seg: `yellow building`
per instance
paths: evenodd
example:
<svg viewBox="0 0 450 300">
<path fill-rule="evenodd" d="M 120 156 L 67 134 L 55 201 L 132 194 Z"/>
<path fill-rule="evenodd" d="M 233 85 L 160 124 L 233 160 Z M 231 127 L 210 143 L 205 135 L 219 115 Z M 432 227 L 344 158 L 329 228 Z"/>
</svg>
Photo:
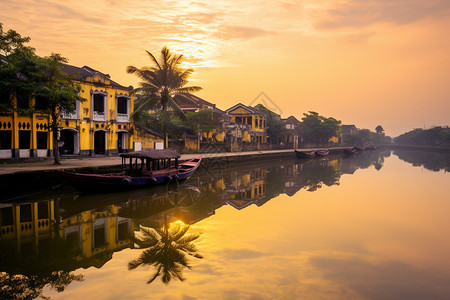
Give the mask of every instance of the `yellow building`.
<svg viewBox="0 0 450 300">
<path fill-rule="evenodd" d="M 71 113 L 63 113 L 60 121 L 59 142 L 59 150 L 62 155 L 82 155 L 107 154 L 112 155 L 133 150 L 133 127 L 130 118 L 133 111 L 133 100 L 132 87 L 125 87 L 111 80 L 109 75 L 105 74 L 86 66 L 81 68 L 69 65 L 64 65 L 62 71 L 68 74 L 75 74 L 74 79 L 81 87 L 80 96 L 87 100 L 83 102 L 77 101 L 75 111 Z M 49 127 L 49 117 L 41 110 L 39 99 L 21 97 L 23 98 L 13 99 L 11 110 L 0 113 L 0 159 L 38 157 L 53 157 L 52 133 Z M 0 103 L 5 104 L 9 102 L 9 95 L 0 95 Z"/>
<path fill-rule="evenodd" d="M 9 94 L 0 95 L 0 103 L 4 104 L 7 106 L 11 105 L 10 109 L 0 111 L 0 159 L 39 157 L 47 157 L 52 155 L 52 141 L 51 132 L 49 126 L 49 116 L 39 111 L 39 103 L 34 99 L 23 97 L 14 100 L 10 104 Z M 33 112 L 32 108 L 37 109 Z"/>
<path fill-rule="evenodd" d="M 231 124 L 236 124 L 236 130 L 240 130 L 241 132 L 236 134 L 237 137 L 241 137 L 243 142 L 255 143 L 266 143 L 267 141 L 266 133 L 267 123 L 267 116 L 263 113 L 251 107 L 250 107 L 240 103 L 226 110 L 226 114 L 231 117 Z"/>
<path fill-rule="evenodd" d="M 87 259 L 132 247 L 133 243 L 130 238 L 134 232 L 134 220 L 127 218 L 123 218 L 118 215 L 119 207 L 111 204 L 102 210 L 89 210 L 75 214 L 68 218 L 62 219 L 55 210 L 56 199 L 24 203 L 0 204 L 0 242 L 12 244 L 18 253 L 33 253 L 38 255 L 41 249 L 53 241 L 59 239 L 65 241 L 75 241 L 79 251 L 74 259 L 82 265 Z M 60 220 L 59 227 L 54 225 Z"/>
<path fill-rule="evenodd" d="M 81 86 L 80 96 L 88 101 L 76 103 L 76 112 L 63 114 L 61 123 L 60 138 L 61 143 L 60 150 L 62 155 L 66 154 L 85 155 L 104 154 L 113 155 L 129 151 L 133 149 L 133 134 L 134 129 L 131 122 L 130 117 L 133 111 L 134 99 L 132 92 L 133 86 L 125 87 L 111 80 L 109 75 L 105 74 L 86 66 L 81 68 L 65 64 L 62 70 L 66 73 L 71 74 L 76 73 L 74 80 Z"/>
</svg>

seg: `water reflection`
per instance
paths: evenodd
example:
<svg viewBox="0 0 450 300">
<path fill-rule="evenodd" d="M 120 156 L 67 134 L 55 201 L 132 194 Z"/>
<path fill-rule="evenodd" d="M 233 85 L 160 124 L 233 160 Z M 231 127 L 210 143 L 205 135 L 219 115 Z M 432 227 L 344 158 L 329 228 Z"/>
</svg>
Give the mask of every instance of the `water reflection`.
<svg viewBox="0 0 450 300">
<path fill-rule="evenodd" d="M 0 282 L 4 287 L 1 291 L 0 298 L 9 298 L 13 295 L 25 295 L 42 296 L 42 288 L 49 285 L 61 293 L 72 281 L 83 281 L 83 275 L 74 273 L 91 267 L 100 268 L 112 258 L 114 252 L 133 247 L 144 249 L 140 256 L 128 264 L 130 269 L 150 264 L 156 268 L 148 283 L 153 282 L 159 275 L 165 284 L 174 279 L 184 280 L 183 269 L 191 267 L 186 256 L 201 258 L 194 243 L 199 235 L 187 234 L 189 226 L 212 215 L 223 206 L 230 206 L 240 211 L 252 205 L 261 206 L 280 194 L 294 195 L 303 189 L 312 192 L 326 186 L 338 185 L 342 174 L 352 174 L 358 169 L 373 166 L 378 170 L 383 166 L 384 159 L 390 155 L 390 151 L 376 151 L 350 157 L 332 156 L 323 159 L 307 160 L 265 161 L 263 165 L 241 164 L 224 168 L 202 168 L 184 184 L 179 186 L 165 186 L 119 193 L 95 195 L 57 194 L 50 198 L 40 199 L 23 199 L 19 202 L 0 204 L 1 241 Z"/>
<path fill-rule="evenodd" d="M 428 151 L 412 150 L 395 150 L 394 153 L 396 155 L 402 160 L 407 162 L 415 166 L 422 166 L 427 169 L 432 171 L 436 171 L 444 170 L 449 173 L 450 169 L 450 156 L 446 153 L 441 153 Z"/>
<path fill-rule="evenodd" d="M 151 283 L 160 275 L 163 283 L 168 284 L 172 279 L 184 280 L 183 271 L 186 268 L 191 269 L 187 255 L 197 258 L 203 258 L 198 252 L 197 247 L 193 242 L 199 238 L 199 234 L 186 234 L 189 229 L 189 225 L 180 224 L 179 222 L 170 224 L 166 223 L 162 228 L 150 228 L 141 226 L 133 240 L 139 249 L 145 249 L 138 258 L 129 262 L 128 269 L 133 270 L 140 266 L 152 266 L 157 270 L 147 282 L 147 284 Z"/>
</svg>

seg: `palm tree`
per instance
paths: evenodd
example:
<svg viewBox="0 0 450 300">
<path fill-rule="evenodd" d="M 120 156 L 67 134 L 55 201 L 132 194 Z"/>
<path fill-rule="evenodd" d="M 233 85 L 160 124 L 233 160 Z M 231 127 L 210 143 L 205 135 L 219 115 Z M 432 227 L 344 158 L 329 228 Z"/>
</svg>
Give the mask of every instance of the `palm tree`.
<svg viewBox="0 0 450 300">
<path fill-rule="evenodd" d="M 193 242 L 200 237 L 198 234 L 193 234 L 185 235 L 190 227 L 186 225 L 174 224 L 167 226 L 167 224 L 160 229 L 151 228 L 140 226 L 139 238 L 135 238 L 134 241 L 140 249 L 147 249 L 141 253 L 138 259 L 129 262 L 128 267 L 129 271 L 135 269 L 139 266 L 148 266 L 153 265 L 157 270 L 147 282 L 149 284 L 155 280 L 158 276 L 162 275 L 162 282 L 167 284 L 173 279 L 178 279 L 182 282 L 185 278 L 182 275 L 183 268 L 187 268 L 191 269 L 187 257 L 189 255 L 201 259 L 203 257 L 197 253 L 197 249 Z"/>
<path fill-rule="evenodd" d="M 142 96 L 142 100 L 136 108 L 135 114 L 145 108 L 157 109 L 161 111 L 161 120 L 164 137 L 165 148 L 168 147 L 167 125 L 170 119 L 168 112 L 169 107 L 178 115 L 184 119 L 184 114 L 180 108 L 174 100 L 175 97 L 185 98 L 189 100 L 188 96 L 192 93 L 203 89 L 197 86 L 185 86 L 188 82 L 188 78 L 194 69 L 182 69 L 180 65 L 183 59 L 183 55 L 178 55 L 171 52 L 167 47 L 162 47 L 160 55 L 158 59 L 150 52 L 146 51 L 152 62 L 153 66 L 147 67 L 137 68 L 133 66 L 128 66 L 126 71 L 130 74 L 136 74 L 142 81 L 139 88 L 135 89 L 135 92 L 139 92 Z"/>
</svg>

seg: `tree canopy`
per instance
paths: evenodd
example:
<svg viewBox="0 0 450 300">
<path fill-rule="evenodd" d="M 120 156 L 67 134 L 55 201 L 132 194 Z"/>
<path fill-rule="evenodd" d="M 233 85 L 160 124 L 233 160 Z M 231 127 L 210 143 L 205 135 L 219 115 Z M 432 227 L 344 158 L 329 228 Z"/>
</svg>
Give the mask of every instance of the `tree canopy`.
<svg viewBox="0 0 450 300">
<path fill-rule="evenodd" d="M 135 91 L 141 94 L 140 106 L 135 107 L 135 114 L 145 108 L 159 111 L 161 115 L 160 119 L 162 124 L 165 140 L 165 147 L 168 147 L 168 140 L 167 127 L 170 120 L 169 109 L 183 119 L 185 118 L 183 112 L 174 100 L 175 97 L 181 97 L 190 101 L 188 97 L 191 93 L 201 90 L 199 86 L 187 86 L 189 77 L 192 73 L 194 69 L 184 69 L 180 67 L 183 60 L 183 55 L 179 55 L 171 52 L 167 47 L 163 47 L 158 58 L 148 51 L 146 51 L 150 58 L 152 66 L 139 68 L 132 66 L 127 66 L 127 72 L 138 76 L 142 81 L 139 86 Z"/>
<path fill-rule="evenodd" d="M 318 114 L 317 112 L 309 111 L 308 113 L 304 113 L 304 117 L 302 119 L 302 123 L 304 130 L 305 138 L 306 142 L 316 144 L 328 144 L 329 138 L 339 135 L 340 126 L 340 122 L 333 118 L 327 118 Z"/>
</svg>

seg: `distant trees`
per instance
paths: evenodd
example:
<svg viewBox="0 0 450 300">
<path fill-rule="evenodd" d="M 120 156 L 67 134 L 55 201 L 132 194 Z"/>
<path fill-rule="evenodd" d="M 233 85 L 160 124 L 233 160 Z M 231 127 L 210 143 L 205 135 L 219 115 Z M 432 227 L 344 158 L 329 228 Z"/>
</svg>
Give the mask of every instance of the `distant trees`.
<svg viewBox="0 0 450 300">
<path fill-rule="evenodd" d="M 327 118 L 318 114 L 317 112 L 309 111 L 308 113 L 304 113 L 304 117 L 302 119 L 302 124 L 304 131 L 304 137 L 306 142 L 318 145 L 325 145 L 329 143 L 330 138 L 339 135 L 340 127 L 340 121 L 333 118 Z"/>
<path fill-rule="evenodd" d="M 399 136 L 395 139 L 395 143 L 399 144 L 408 145 L 431 146 L 435 146 L 450 147 L 450 128 L 446 127 L 442 127 L 438 126 L 430 129 L 425 130 L 421 129 L 415 129 Z"/>
<path fill-rule="evenodd" d="M 378 125 L 375 129 L 376 133 L 380 135 L 382 135 L 384 132 L 384 130 L 382 126 L 380 125 Z"/>
</svg>

